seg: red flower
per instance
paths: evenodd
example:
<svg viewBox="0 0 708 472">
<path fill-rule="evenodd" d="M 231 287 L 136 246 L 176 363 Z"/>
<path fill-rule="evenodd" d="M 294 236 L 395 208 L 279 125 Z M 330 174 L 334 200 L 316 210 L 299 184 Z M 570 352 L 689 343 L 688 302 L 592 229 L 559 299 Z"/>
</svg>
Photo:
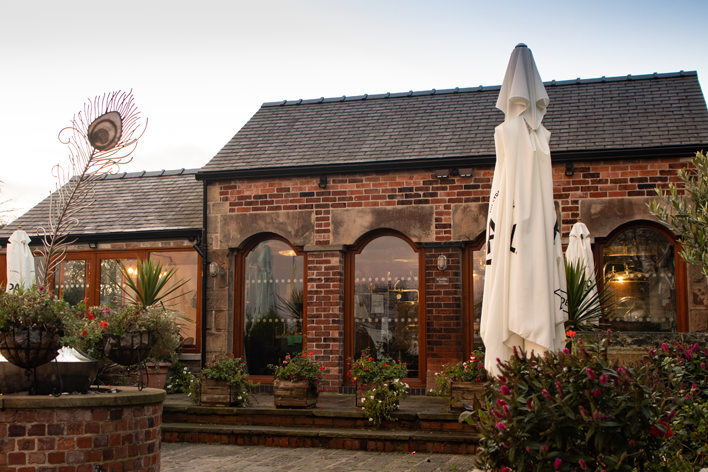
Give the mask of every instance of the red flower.
<svg viewBox="0 0 708 472">
<path fill-rule="evenodd" d="M 87 335 L 87 331 L 84 330 L 82 333 L 82 336 L 86 336 Z"/>
<path fill-rule="evenodd" d="M 658 423 L 652 426 L 651 431 L 650 429 L 650 434 L 656 437 L 663 436 L 668 439 L 673 433 L 672 432 L 669 427 L 665 422 L 661 421 L 658 422 Z M 666 432 L 665 433 L 660 430 L 657 426 L 657 424 L 663 426 L 666 430 Z"/>
<path fill-rule="evenodd" d="M 89 320 L 93 320 L 94 318 L 94 316 L 93 315 L 89 313 L 89 317 L 88 315 Z"/>
<path fill-rule="evenodd" d="M 570 338 L 574 338 L 576 334 L 576 332 L 572 330 L 568 330 L 566 333 L 566 336 Z"/>
<path fill-rule="evenodd" d="M 327 368 L 325 366 L 321 366 L 320 370 L 323 371 Z"/>
<path fill-rule="evenodd" d="M 373 357 L 369 357 L 368 360 L 369 361 L 373 361 L 374 360 Z"/>
</svg>

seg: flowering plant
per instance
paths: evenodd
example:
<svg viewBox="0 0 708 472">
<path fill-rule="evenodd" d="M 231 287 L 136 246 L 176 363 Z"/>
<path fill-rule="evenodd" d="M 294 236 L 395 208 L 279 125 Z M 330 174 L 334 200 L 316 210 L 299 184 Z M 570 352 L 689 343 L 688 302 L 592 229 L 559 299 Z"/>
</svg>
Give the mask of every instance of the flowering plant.
<svg viewBox="0 0 708 472">
<path fill-rule="evenodd" d="M 180 326 L 173 311 L 164 309 L 160 304 L 144 307 L 133 305 L 111 309 L 103 306 L 90 307 L 81 319 L 82 329 L 77 330 L 78 345 L 91 355 L 101 355 L 95 351 L 101 348 L 99 340 L 107 336 L 123 337 L 130 332 L 153 332 L 153 344 L 148 357 L 156 361 L 167 359 L 177 362 L 176 355 L 180 346 L 179 330 Z"/>
<path fill-rule="evenodd" d="M 72 307 L 65 301 L 57 297 L 50 291 L 35 285 L 30 288 L 19 287 L 6 293 L 5 287 L 0 286 L 0 331 L 8 331 L 13 329 L 30 329 L 41 328 L 46 329 L 51 328 L 61 331 L 67 328 L 71 328 L 75 317 L 84 307 Z"/>
<path fill-rule="evenodd" d="M 516 351 L 509 361 L 499 364 L 501 375 L 489 383 L 485 393 L 486 409 L 474 412 L 481 437 L 479 457 L 487 468 L 503 470 L 575 471 L 584 470 L 609 470 L 629 472 L 657 460 L 657 453 L 664 438 L 650 434 L 661 410 L 659 394 L 644 383 L 642 374 L 626 366 L 612 367 L 606 360 L 608 344 L 605 338 L 598 347 L 575 341 L 571 349 L 566 348 L 560 353 L 549 351 L 541 357 Z"/>
<path fill-rule="evenodd" d="M 367 349 L 361 352 L 361 356 L 358 359 L 348 358 L 347 365 L 349 368 L 348 376 L 352 381 L 361 383 L 378 382 L 388 382 L 397 379 L 407 378 L 407 368 L 405 363 L 397 362 L 391 359 L 384 358 L 377 360 L 369 354 L 369 350 Z"/>
<path fill-rule="evenodd" d="M 445 375 L 452 381 L 467 382 L 486 382 L 488 379 L 488 374 L 484 366 L 485 358 L 484 360 L 485 353 L 480 350 L 475 350 L 470 355 L 469 359 L 466 361 L 462 361 L 455 365 L 449 366 L 444 370 Z"/>
<path fill-rule="evenodd" d="M 366 392 L 364 403 L 362 409 L 377 429 L 384 420 L 391 421 L 398 420 L 391 414 L 399 408 L 399 401 L 407 396 L 406 390 L 409 385 L 397 379 L 394 379 Z"/>
<path fill-rule="evenodd" d="M 299 353 L 287 354 L 285 358 L 280 365 L 268 365 L 268 368 L 273 369 L 273 379 L 296 382 L 301 381 L 307 381 L 309 388 L 319 391 L 318 386 L 326 371 L 326 367 L 314 360 L 312 351 L 309 353 L 303 352 Z"/>
<path fill-rule="evenodd" d="M 250 404 L 250 388 L 259 385 L 247 380 L 248 374 L 245 361 L 242 358 L 236 357 L 232 354 L 227 355 L 221 352 L 208 361 L 202 369 L 201 374 L 203 378 L 217 380 L 224 380 L 232 389 L 236 389 L 238 394 L 236 406 L 245 406 Z M 191 383 L 189 391 L 190 402 L 199 404 L 199 394 L 201 383 L 198 379 Z"/>
</svg>

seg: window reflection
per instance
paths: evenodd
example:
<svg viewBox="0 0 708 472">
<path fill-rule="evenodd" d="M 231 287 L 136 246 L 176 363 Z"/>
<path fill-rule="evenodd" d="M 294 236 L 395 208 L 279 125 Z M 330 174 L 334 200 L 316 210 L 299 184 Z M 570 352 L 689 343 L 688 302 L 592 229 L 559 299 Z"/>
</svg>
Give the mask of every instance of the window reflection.
<svg viewBox="0 0 708 472">
<path fill-rule="evenodd" d="M 395 237 L 385 236 L 376 239 L 369 243 L 360 254 L 355 255 L 354 299 L 355 347 L 356 356 L 367 347 L 375 358 L 388 357 L 407 363 L 409 377 L 415 378 L 419 376 L 418 368 L 419 362 L 419 305 L 418 254 L 404 241 Z"/>
<path fill-rule="evenodd" d="M 484 349 L 483 341 L 480 335 L 480 326 L 484 288 L 486 261 L 486 250 L 473 251 L 472 272 L 473 279 L 472 282 L 472 298 L 473 308 L 472 312 L 474 337 L 473 341 L 474 349 Z"/>
<path fill-rule="evenodd" d="M 639 228 L 626 231 L 617 236 L 611 245 L 603 249 L 603 273 L 605 286 L 614 292 L 612 301 L 617 305 L 606 314 L 605 321 L 609 323 L 611 329 L 621 331 L 676 331 L 675 255 L 672 243 L 659 232 L 646 228 Z"/>
<path fill-rule="evenodd" d="M 54 283 L 54 292 L 57 296 L 62 298 L 73 306 L 81 302 L 84 298 L 88 296 L 87 277 L 88 261 L 84 260 L 66 260 L 61 263 L 55 274 Z"/>
<path fill-rule="evenodd" d="M 304 256 L 298 256 L 287 243 L 277 240 L 268 240 L 260 243 L 246 255 L 244 281 L 244 351 L 250 375 L 268 375 L 272 372 L 266 367 L 270 364 L 279 364 L 286 355 L 303 349 L 304 287 Z"/>
<path fill-rule="evenodd" d="M 189 318 L 192 322 L 183 324 L 180 330 L 184 348 L 192 348 L 196 346 L 197 297 L 198 273 L 198 256 L 194 250 L 185 251 L 153 252 L 148 255 L 153 261 L 162 263 L 164 273 L 175 268 L 175 274 L 167 285 L 184 279 L 187 283 L 169 296 L 170 300 L 166 305 L 170 309 L 175 310 Z"/>
<path fill-rule="evenodd" d="M 123 278 L 121 271 L 120 263 L 121 261 L 133 278 L 137 277 L 137 259 L 134 258 L 130 259 L 104 259 L 100 261 L 100 271 L 99 304 L 107 306 L 113 309 L 130 304 L 130 302 L 122 288 L 129 290 Z"/>
</svg>

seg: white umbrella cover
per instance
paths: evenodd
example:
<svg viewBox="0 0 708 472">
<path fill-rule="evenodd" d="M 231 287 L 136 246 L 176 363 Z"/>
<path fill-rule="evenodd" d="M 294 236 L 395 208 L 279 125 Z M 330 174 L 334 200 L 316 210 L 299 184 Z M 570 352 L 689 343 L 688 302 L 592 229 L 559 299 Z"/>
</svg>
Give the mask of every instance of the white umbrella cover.
<svg viewBox="0 0 708 472">
<path fill-rule="evenodd" d="M 569 263 L 575 263 L 580 260 L 584 265 L 586 278 L 590 284 L 595 284 L 594 259 L 591 247 L 590 234 L 585 224 L 579 221 L 573 225 L 570 234 L 568 246 L 565 253 L 566 259 Z"/>
<path fill-rule="evenodd" d="M 498 374 L 497 358 L 504 362 L 511 357 L 514 345 L 541 355 L 546 350 L 559 350 L 565 341 L 564 322 L 567 318 L 565 275 L 559 230 L 553 199 L 552 172 L 549 145 L 550 133 L 541 124 L 549 100 L 530 50 L 521 43 L 512 53 L 496 106 L 505 113 L 505 122 L 495 128 L 496 162 L 490 198 L 486 240 L 487 244 L 486 269 L 480 332 L 486 348 L 485 367 L 493 374 Z"/>
<path fill-rule="evenodd" d="M 7 248 L 7 284 L 6 291 L 10 291 L 20 286 L 28 288 L 32 286 L 35 282 L 35 271 L 34 258 L 29 247 L 30 239 L 25 231 L 18 229 L 10 236 Z"/>
</svg>

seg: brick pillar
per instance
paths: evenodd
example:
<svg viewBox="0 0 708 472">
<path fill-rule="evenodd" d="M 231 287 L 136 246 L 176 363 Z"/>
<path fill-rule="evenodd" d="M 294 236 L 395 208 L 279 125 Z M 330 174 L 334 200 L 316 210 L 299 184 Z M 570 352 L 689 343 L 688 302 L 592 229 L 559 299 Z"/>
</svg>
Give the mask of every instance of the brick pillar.
<svg viewBox="0 0 708 472">
<path fill-rule="evenodd" d="M 425 269 L 426 293 L 427 363 L 426 388 L 435 388 L 434 377 L 436 372 L 440 372 L 445 364 L 457 363 L 465 356 L 462 351 L 463 345 L 461 262 L 461 247 L 428 247 L 426 251 L 426 265 Z M 447 259 L 447 268 L 441 272 L 437 266 L 439 255 L 445 255 Z M 437 283 L 439 278 L 447 279 L 447 283 Z"/>
<path fill-rule="evenodd" d="M 307 279 L 308 283 L 307 302 L 307 350 L 313 352 L 316 360 L 323 363 L 327 368 L 327 373 L 324 377 L 321 386 L 326 392 L 337 392 L 343 380 L 344 340 L 344 286 L 343 282 L 344 264 L 344 256 L 342 252 L 332 251 L 330 252 L 312 252 L 308 253 Z"/>
</svg>

